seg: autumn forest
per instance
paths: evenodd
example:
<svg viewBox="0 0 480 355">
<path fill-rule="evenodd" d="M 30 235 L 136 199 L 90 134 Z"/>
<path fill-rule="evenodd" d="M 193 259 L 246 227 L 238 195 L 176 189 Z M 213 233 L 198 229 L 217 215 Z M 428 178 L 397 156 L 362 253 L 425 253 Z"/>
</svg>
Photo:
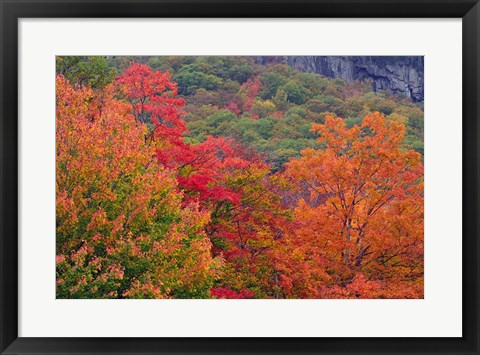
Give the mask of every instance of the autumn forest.
<svg viewBox="0 0 480 355">
<path fill-rule="evenodd" d="M 277 58 L 218 56 L 97 57 L 57 56 L 56 61 L 56 297 L 64 299 L 136 298 L 225 299 L 309 299 L 424 298 L 424 269 L 423 102 L 389 89 L 378 89 L 368 80 L 346 80 L 296 68 Z"/>
</svg>

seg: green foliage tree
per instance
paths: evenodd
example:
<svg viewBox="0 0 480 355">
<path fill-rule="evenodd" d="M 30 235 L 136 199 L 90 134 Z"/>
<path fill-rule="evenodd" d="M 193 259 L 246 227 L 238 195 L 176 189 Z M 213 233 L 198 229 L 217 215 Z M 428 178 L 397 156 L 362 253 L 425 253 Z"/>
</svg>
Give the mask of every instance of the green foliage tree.
<svg viewBox="0 0 480 355">
<path fill-rule="evenodd" d="M 305 103 L 311 94 L 309 90 L 302 86 L 300 82 L 296 81 L 289 81 L 288 83 L 283 86 L 282 87 L 285 92 L 286 92 L 288 101 L 295 104 L 301 105 Z"/>
<path fill-rule="evenodd" d="M 116 69 L 109 66 L 107 59 L 105 57 L 95 56 L 57 56 L 56 63 L 56 69 L 57 75 L 61 75 L 68 79 L 72 83 L 77 84 L 81 86 L 88 85 L 94 88 L 103 88 L 114 80 L 116 73 Z"/>
<path fill-rule="evenodd" d="M 182 95 L 191 95 L 195 93 L 198 89 L 202 88 L 208 90 L 217 90 L 222 83 L 222 79 L 214 75 L 210 74 L 206 74 L 201 71 L 197 71 L 196 67 L 192 64 L 182 67 L 174 76 L 174 80 L 178 83 L 179 93 Z"/>
</svg>

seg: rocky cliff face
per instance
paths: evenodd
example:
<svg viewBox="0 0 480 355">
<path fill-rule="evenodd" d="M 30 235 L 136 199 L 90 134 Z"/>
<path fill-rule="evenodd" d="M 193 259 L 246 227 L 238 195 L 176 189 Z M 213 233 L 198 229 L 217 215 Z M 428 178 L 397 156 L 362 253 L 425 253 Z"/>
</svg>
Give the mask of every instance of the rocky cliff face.
<svg viewBox="0 0 480 355">
<path fill-rule="evenodd" d="M 363 81 L 370 80 L 372 83 L 374 91 L 390 89 L 394 93 L 406 95 L 415 101 L 423 101 L 424 97 L 424 58 L 421 56 L 288 56 L 286 57 L 264 57 L 258 61 L 266 63 L 272 60 L 278 62 L 282 62 L 301 71 L 317 73 L 332 78 L 340 78 L 348 82 L 356 80 Z"/>
</svg>

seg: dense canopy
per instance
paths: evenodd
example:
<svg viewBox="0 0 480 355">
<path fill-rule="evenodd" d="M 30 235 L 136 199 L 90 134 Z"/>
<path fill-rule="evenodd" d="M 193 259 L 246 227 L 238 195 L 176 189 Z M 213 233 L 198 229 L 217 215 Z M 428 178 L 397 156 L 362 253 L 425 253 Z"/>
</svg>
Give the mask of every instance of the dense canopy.
<svg viewBox="0 0 480 355">
<path fill-rule="evenodd" d="M 368 83 L 349 83 L 295 70 L 282 64 L 259 65 L 250 57 L 58 57 L 56 87 L 56 206 L 56 261 L 58 298 L 423 298 L 423 110 L 421 104 L 387 92 L 373 92 Z"/>
</svg>

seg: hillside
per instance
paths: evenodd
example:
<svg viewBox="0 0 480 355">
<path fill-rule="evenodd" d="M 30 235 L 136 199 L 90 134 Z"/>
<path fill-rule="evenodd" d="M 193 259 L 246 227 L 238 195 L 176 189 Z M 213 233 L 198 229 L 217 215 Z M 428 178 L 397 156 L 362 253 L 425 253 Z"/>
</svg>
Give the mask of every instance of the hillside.
<svg viewBox="0 0 480 355">
<path fill-rule="evenodd" d="M 185 120 L 190 131 L 187 137 L 192 142 L 203 142 L 209 135 L 230 137 L 261 154 L 278 169 L 292 157 L 298 157 L 300 151 L 307 147 L 316 147 L 315 136 L 310 130 L 312 123 L 323 123 L 325 116 L 330 115 L 341 117 L 351 126 L 358 124 L 367 113 L 377 111 L 386 115 L 387 119 L 402 122 L 408 127 L 404 142 L 406 148 L 412 148 L 423 154 L 423 102 L 412 100 L 411 95 L 400 86 L 399 72 L 403 70 L 414 81 L 410 83 L 413 97 L 423 98 L 423 58 L 419 57 L 217 57 L 118 57 L 109 59 L 109 64 L 120 72 L 133 60 L 143 62 L 156 70 L 169 71 L 179 88 L 179 94 L 187 100 Z M 392 81 L 398 83 L 397 89 L 390 89 Z M 342 78 L 330 78 L 337 75 Z"/>
<path fill-rule="evenodd" d="M 335 298 L 424 298 L 424 178 L 423 155 L 423 102 L 415 102 L 408 93 L 379 89 L 374 82 L 341 67 L 337 73 L 349 73 L 345 80 L 310 72 L 298 63 L 313 63 L 309 57 L 57 57 L 56 96 L 56 298 L 235 298 Z M 377 66 L 402 63 L 403 57 L 376 61 Z M 333 63 L 344 60 L 334 56 L 326 62 Z"/>
</svg>

